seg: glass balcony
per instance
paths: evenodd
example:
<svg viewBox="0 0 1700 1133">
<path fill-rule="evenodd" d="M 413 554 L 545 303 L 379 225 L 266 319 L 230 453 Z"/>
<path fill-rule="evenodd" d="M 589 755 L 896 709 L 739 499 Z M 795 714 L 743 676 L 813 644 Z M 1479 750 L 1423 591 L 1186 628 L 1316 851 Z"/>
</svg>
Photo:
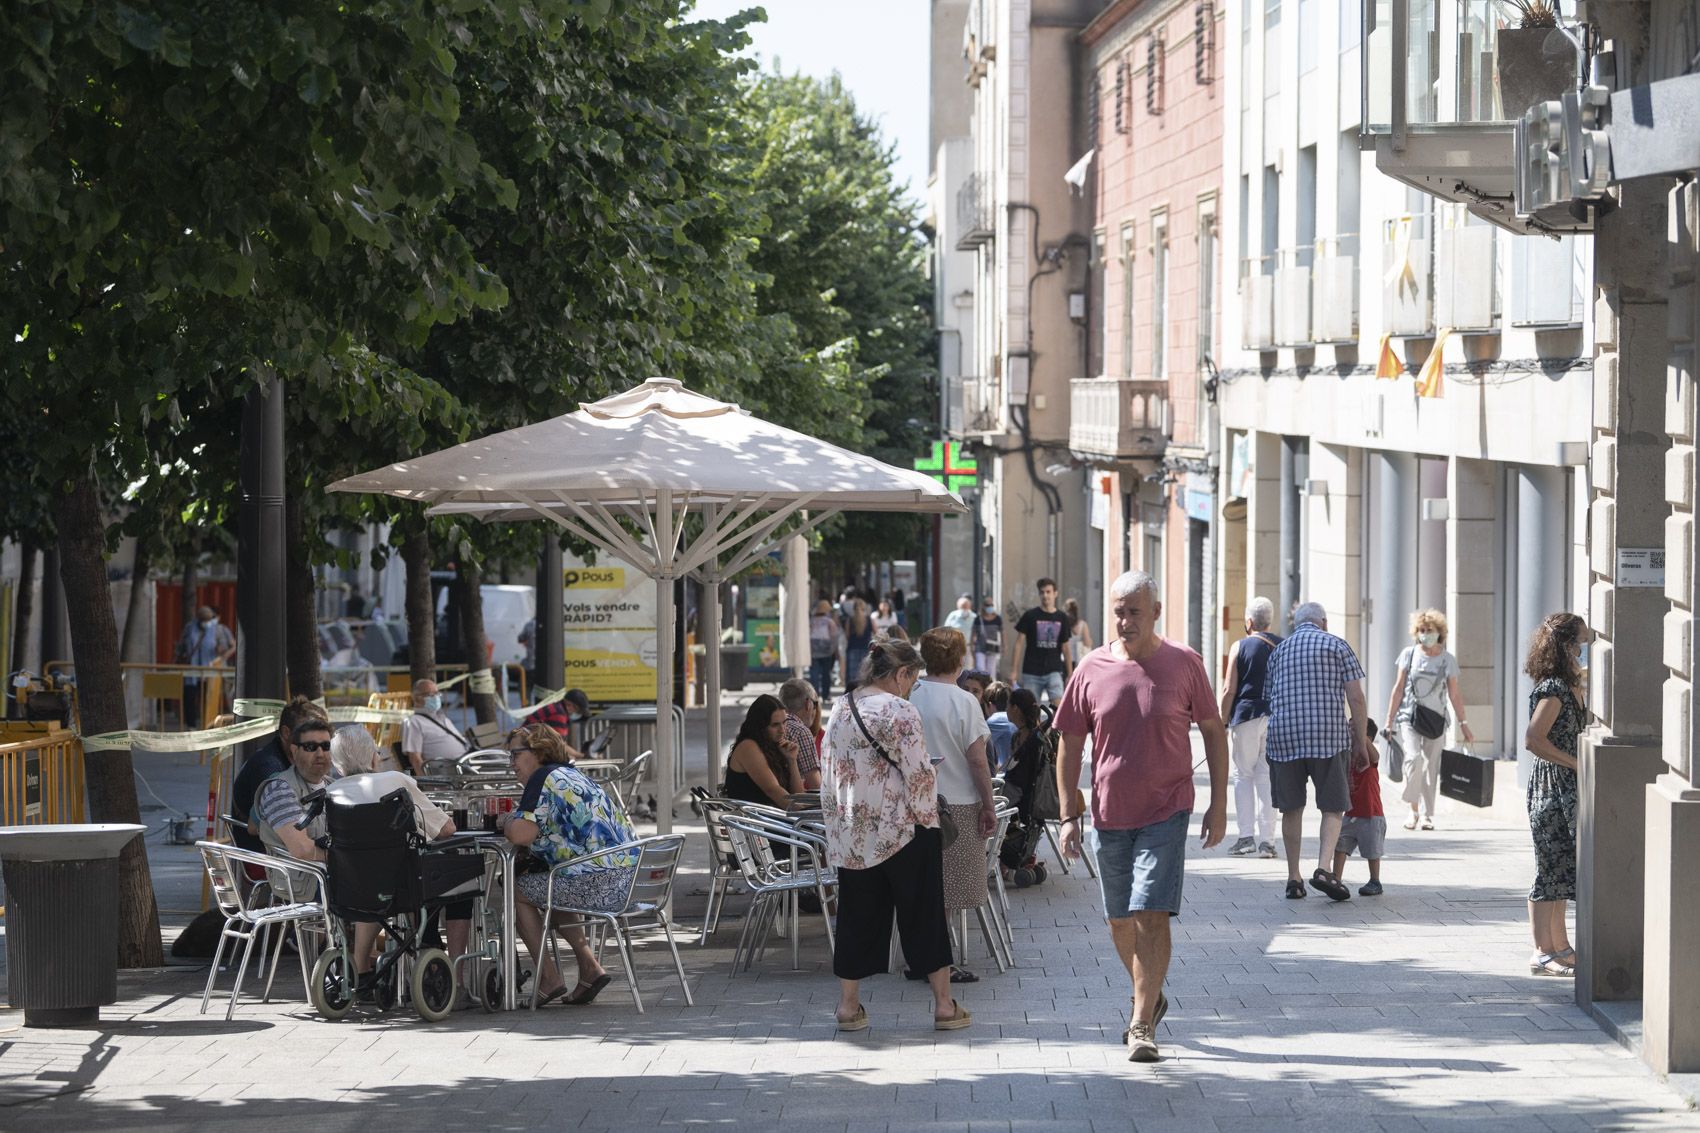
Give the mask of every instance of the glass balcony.
<svg viewBox="0 0 1700 1133">
<path fill-rule="evenodd" d="M 1278 251 L 1274 280 L 1275 336 L 1276 345 L 1304 347 L 1312 344 L 1311 320 L 1312 314 L 1312 269 L 1313 247 L 1307 245 Z"/>
<path fill-rule="evenodd" d="M 1355 232 L 1319 239 L 1316 246 L 1313 273 L 1313 338 L 1316 343 L 1345 344 L 1356 343 L 1358 336 L 1358 309 L 1357 278 L 1358 237 Z"/>
<path fill-rule="evenodd" d="M 1242 308 L 1241 344 L 1243 349 L 1272 350 L 1275 345 L 1275 281 L 1273 273 L 1276 258 L 1272 256 L 1246 258 L 1241 262 L 1240 289 Z"/>
<path fill-rule="evenodd" d="M 1363 0 L 1362 81 L 1362 134 L 1366 147 L 1375 150 L 1379 170 L 1419 190 L 1466 206 L 1475 215 L 1514 232 L 1575 230 L 1586 226 L 1560 205 L 1524 219 L 1516 215 L 1513 198 L 1517 159 L 1512 125 L 1532 107 L 1578 89 L 1583 72 L 1582 33 L 1577 27 L 1531 28 L 1508 26 L 1508 8 L 1497 0 Z"/>
</svg>

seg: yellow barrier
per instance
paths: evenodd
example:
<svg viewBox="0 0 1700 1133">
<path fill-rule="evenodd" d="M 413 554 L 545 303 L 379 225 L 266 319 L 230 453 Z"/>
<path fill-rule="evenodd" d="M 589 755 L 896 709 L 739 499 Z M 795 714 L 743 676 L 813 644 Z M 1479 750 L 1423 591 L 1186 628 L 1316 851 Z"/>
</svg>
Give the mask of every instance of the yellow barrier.
<svg viewBox="0 0 1700 1133">
<path fill-rule="evenodd" d="M 31 825 L 84 822 L 85 788 L 83 753 L 80 739 L 72 731 L 54 728 L 45 734 L 0 745 L 0 825 Z"/>
</svg>

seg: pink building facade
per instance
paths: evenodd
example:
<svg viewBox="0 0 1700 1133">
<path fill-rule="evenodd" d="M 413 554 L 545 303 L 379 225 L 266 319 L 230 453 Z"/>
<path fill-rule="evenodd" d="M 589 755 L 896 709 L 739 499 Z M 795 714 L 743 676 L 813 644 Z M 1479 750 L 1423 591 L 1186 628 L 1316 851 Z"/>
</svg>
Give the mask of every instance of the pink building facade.
<svg viewBox="0 0 1700 1133">
<path fill-rule="evenodd" d="M 1130 567 L 1146 570 L 1158 579 L 1165 606 L 1160 631 L 1199 650 L 1214 673 L 1221 673 L 1222 613 L 1214 563 L 1234 549 L 1218 547 L 1219 518 L 1214 490 L 1218 457 L 1214 364 L 1220 332 L 1223 90 L 1218 39 L 1222 15 L 1214 0 L 1121 0 L 1106 7 L 1079 35 L 1090 162 L 1073 173 L 1092 200 L 1092 270 L 1084 304 L 1087 377 L 1075 383 L 1071 443 L 1075 456 L 1092 464 L 1093 526 L 1106 582 Z"/>
</svg>

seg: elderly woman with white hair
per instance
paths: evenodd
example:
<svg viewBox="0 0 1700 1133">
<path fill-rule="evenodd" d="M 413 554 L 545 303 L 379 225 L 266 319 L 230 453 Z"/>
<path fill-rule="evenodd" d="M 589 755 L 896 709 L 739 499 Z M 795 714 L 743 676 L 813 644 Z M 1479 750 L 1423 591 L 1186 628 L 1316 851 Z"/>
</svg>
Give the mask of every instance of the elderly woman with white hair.
<svg viewBox="0 0 1700 1133">
<path fill-rule="evenodd" d="M 1222 684 L 1220 710 L 1228 724 L 1232 765 L 1232 783 L 1239 834 L 1229 853 L 1242 856 L 1253 854 L 1272 860 L 1278 856 L 1274 843 L 1274 818 L 1269 767 L 1264 750 L 1270 709 L 1265 687 L 1269 657 L 1283 639 L 1271 631 L 1274 614 L 1273 602 L 1259 595 L 1248 602 L 1245 612 L 1246 636 L 1234 643 L 1227 657 L 1227 678 Z"/>
</svg>

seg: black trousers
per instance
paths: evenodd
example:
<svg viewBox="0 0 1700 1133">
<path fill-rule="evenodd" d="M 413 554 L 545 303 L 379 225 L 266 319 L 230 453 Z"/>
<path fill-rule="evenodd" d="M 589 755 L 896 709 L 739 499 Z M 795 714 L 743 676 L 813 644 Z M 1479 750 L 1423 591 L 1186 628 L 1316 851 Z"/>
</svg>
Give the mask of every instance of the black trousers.
<svg viewBox="0 0 1700 1133">
<path fill-rule="evenodd" d="M 944 904 L 942 838 L 938 828 L 917 827 L 913 838 L 897 853 L 870 869 L 838 869 L 838 926 L 833 964 L 834 974 L 841 979 L 859 980 L 888 971 L 891 930 L 894 914 L 908 970 L 928 974 L 950 965 L 953 958 Z"/>
</svg>

